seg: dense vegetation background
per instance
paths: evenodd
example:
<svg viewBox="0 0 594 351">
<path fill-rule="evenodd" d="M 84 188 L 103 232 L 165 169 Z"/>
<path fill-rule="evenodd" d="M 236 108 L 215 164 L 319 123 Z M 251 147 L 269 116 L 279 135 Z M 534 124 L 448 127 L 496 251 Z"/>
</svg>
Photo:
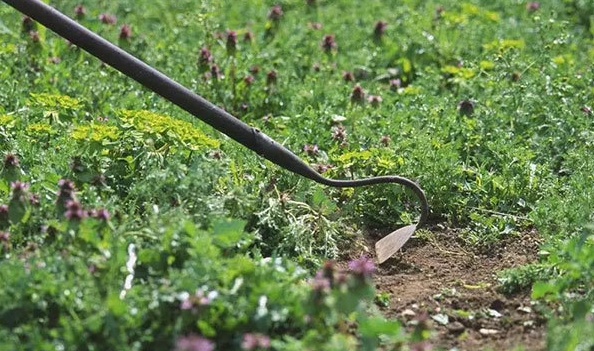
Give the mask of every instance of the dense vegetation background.
<svg viewBox="0 0 594 351">
<path fill-rule="evenodd" d="M 421 322 L 414 333 L 404 332 L 398 321 L 386 321 L 373 309 L 372 263 L 364 258 L 353 260 L 345 272 L 325 259 L 348 259 L 348 252 L 361 251 L 356 240 L 370 227 L 395 227 L 415 220 L 414 196 L 395 186 L 378 186 L 362 190 L 332 190 L 309 182 L 269 164 L 2 3 L 0 7 L 0 148 L 4 155 L 0 184 L 0 282 L 0 343 L 3 349 L 68 350 L 143 349 L 239 349 L 318 350 L 371 349 L 410 349 L 431 335 Z M 501 289 L 509 293 L 531 289 L 549 323 L 549 349 L 561 350 L 588 349 L 594 342 L 583 335 L 594 335 L 593 310 L 594 249 L 592 241 L 593 175 L 593 5 L 583 0 L 517 1 L 353 1 L 89 1 L 51 1 L 54 6 L 290 148 L 326 175 L 342 179 L 396 173 L 416 179 L 428 194 L 433 220 L 464 229 L 458 239 L 479 252 L 532 227 L 537 229 L 544 241 L 540 261 L 501 274 Z"/>
</svg>

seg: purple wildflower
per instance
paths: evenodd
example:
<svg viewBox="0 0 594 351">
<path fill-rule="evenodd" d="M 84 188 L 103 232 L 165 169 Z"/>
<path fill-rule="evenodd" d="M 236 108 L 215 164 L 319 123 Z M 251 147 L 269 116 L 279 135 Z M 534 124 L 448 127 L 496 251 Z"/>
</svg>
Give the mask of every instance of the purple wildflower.
<svg viewBox="0 0 594 351">
<path fill-rule="evenodd" d="M 328 278 L 324 276 L 324 272 L 322 271 L 318 271 L 312 280 L 311 283 L 313 291 L 317 293 L 325 293 L 329 291 L 331 287 L 331 282 Z"/>
<path fill-rule="evenodd" d="M 249 72 L 254 75 L 258 74 L 260 71 L 260 67 L 257 65 L 253 65 L 249 68 Z"/>
<path fill-rule="evenodd" d="M 526 10 L 529 12 L 533 12 L 537 11 L 540 7 L 540 3 L 536 1 L 531 1 L 533 2 L 528 2 L 526 5 Z"/>
<path fill-rule="evenodd" d="M 73 200 L 69 200 L 66 204 L 66 210 L 64 214 L 65 217 L 70 220 L 77 221 L 81 220 L 86 217 L 87 217 L 87 213 L 83 210 L 82 206 L 79 201 Z"/>
<path fill-rule="evenodd" d="M 474 110 L 475 102 L 471 100 L 467 99 L 466 99 L 459 102 L 457 107 L 460 115 L 469 116 L 471 116 L 474 112 Z"/>
<path fill-rule="evenodd" d="M 516 82 L 520 80 L 521 78 L 521 73 L 517 71 L 514 71 L 511 76 L 511 80 L 514 82 Z"/>
<path fill-rule="evenodd" d="M 103 221 L 107 221 L 109 220 L 111 215 L 110 214 L 108 210 L 104 208 L 97 209 L 99 210 L 94 211 L 93 216 L 95 218 Z"/>
<path fill-rule="evenodd" d="M 314 164 L 313 166 L 316 171 L 321 174 L 325 173 L 326 172 L 330 169 L 334 167 L 333 166 L 329 164 L 324 164 L 320 163 L 318 164 Z"/>
<path fill-rule="evenodd" d="M 308 27 L 314 30 L 319 30 L 323 28 L 321 27 L 323 27 L 321 23 L 317 22 L 312 22 L 314 23 L 309 22 L 311 23 L 308 23 Z"/>
<path fill-rule="evenodd" d="M 73 200 L 74 198 L 75 187 L 73 182 L 71 180 L 67 179 L 60 179 L 58 182 L 58 186 L 59 188 L 56 194 L 58 198 L 57 202 L 65 205 L 68 200 Z"/>
<path fill-rule="evenodd" d="M 436 6 L 434 19 L 438 19 L 442 17 L 442 16 L 445 11 L 445 7 L 443 5 L 439 5 L 437 6 Z"/>
<path fill-rule="evenodd" d="M 348 280 L 348 275 L 343 272 L 338 272 L 336 275 L 335 280 L 335 284 L 340 286 L 346 284 Z"/>
<path fill-rule="evenodd" d="M 252 42 L 254 39 L 254 35 L 252 31 L 249 30 L 245 32 L 243 36 L 243 41 L 246 42 Z"/>
<path fill-rule="evenodd" d="M 351 93 L 350 98 L 351 102 L 354 103 L 363 103 L 365 99 L 365 92 L 359 84 L 356 84 Z"/>
<path fill-rule="evenodd" d="M 21 20 L 22 27 L 22 31 L 26 33 L 28 33 L 32 31 L 36 28 L 36 23 L 31 17 L 27 16 L 23 16 Z"/>
<path fill-rule="evenodd" d="M 276 83 L 277 81 L 277 73 L 275 70 L 271 70 L 267 72 L 266 77 L 266 84 L 268 85 L 272 85 Z"/>
<path fill-rule="evenodd" d="M 325 52 L 329 53 L 333 50 L 337 48 L 337 44 L 335 40 L 335 36 L 330 34 L 328 34 L 324 36 L 322 41 L 320 45 Z"/>
<path fill-rule="evenodd" d="M 389 82 L 389 86 L 391 90 L 398 90 L 402 85 L 402 83 L 400 79 L 396 78 L 397 79 L 391 79 Z"/>
<path fill-rule="evenodd" d="M 132 33 L 131 26 L 128 24 L 124 24 L 120 27 L 120 31 L 119 38 L 123 40 L 128 40 L 130 37 L 131 39 Z"/>
<path fill-rule="evenodd" d="M 38 194 L 29 193 L 29 202 L 34 206 L 38 206 L 40 203 L 40 198 Z"/>
<path fill-rule="evenodd" d="M 376 38 L 379 38 L 383 36 L 385 32 L 387 27 L 387 23 L 385 21 L 381 21 L 381 20 L 376 22 L 373 33 Z"/>
<path fill-rule="evenodd" d="M 13 191 L 14 196 L 22 195 L 22 194 L 26 193 L 29 188 L 29 184 L 25 182 L 23 182 L 16 180 L 18 181 L 11 182 L 10 184 L 11 188 Z"/>
<path fill-rule="evenodd" d="M 336 271 L 336 266 L 334 261 L 330 260 L 326 261 L 325 261 L 321 269 L 323 276 L 331 280 L 331 281 L 334 279 L 334 275 Z"/>
<path fill-rule="evenodd" d="M 273 21 L 278 22 L 282 18 L 284 13 L 283 12 L 282 7 L 279 5 L 274 5 L 270 10 L 268 14 L 268 18 Z"/>
<path fill-rule="evenodd" d="M 198 288 L 192 296 L 186 292 L 182 293 L 181 298 L 180 309 L 184 310 L 188 310 L 196 308 L 202 306 L 206 306 L 211 304 L 213 300 L 218 297 L 218 293 L 216 290 L 208 291 L 204 288 Z"/>
<path fill-rule="evenodd" d="M 365 278 L 369 278 L 376 270 L 375 265 L 371 259 L 366 256 L 361 256 L 360 258 L 352 260 L 348 264 L 348 269 L 352 272 L 357 276 Z"/>
<path fill-rule="evenodd" d="M 9 209 L 8 205 L 3 204 L 1 205 L 0 206 L 0 224 L 7 224 L 9 220 Z"/>
<path fill-rule="evenodd" d="M 88 267 L 88 272 L 92 274 L 98 271 L 98 268 L 96 264 L 95 263 L 91 263 Z"/>
<path fill-rule="evenodd" d="M 185 310 L 189 310 L 193 308 L 193 305 L 191 300 L 189 299 L 185 299 L 187 300 L 183 300 L 180 304 L 180 309 Z"/>
<path fill-rule="evenodd" d="M 237 49 L 237 32 L 232 30 L 227 30 L 226 33 L 226 48 L 228 55 L 232 56 L 236 53 Z"/>
<path fill-rule="evenodd" d="M 0 227 L 4 228 L 5 227 L 10 223 L 10 219 L 8 216 L 8 206 L 6 205 L 0 205 Z"/>
<path fill-rule="evenodd" d="M 310 155 L 314 155 L 318 154 L 319 150 L 318 146 L 315 144 L 311 145 L 309 144 L 305 144 L 303 148 L 303 150 L 306 154 Z"/>
<path fill-rule="evenodd" d="M 369 103 L 373 106 L 375 107 L 379 106 L 382 101 L 382 97 L 377 95 L 370 95 L 368 98 Z"/>
<path fill-rule="evenodd" d="M 270 338 L 266 335 L 259 333 L 245 333 L 242 339 L 241 346 L 242 350 L 247 350 L 245 351 L 254 350 L 258 348 L 266 349 L 270 347 Z"/>
<path fill-rule="evenodd" d="M 223 155 L 221 151 L 219 150 L 214 150 L 210 152 L 209 156 L 214 159 L 221 159 Z"/>
<path fill-rule="evenodd" d="M 220 79 L 222 76 L 219 66 L 217 64 L 213 64 L 210 68 L 210 72 L 209 72 L 211 77 L 216 80 Z"/>
<path fill-rule="evenodd" d="M 213 351 L 215 348 L 215 344 L 211 341 L 201 336 L 195 335 L 189 335 L 187 336 L 183 336 L 179 337 L 176 341 L 176 351 Z"/>
<path fill-rule="evenodd" d="M 101 22 L 105 24 L 115 24 L 117 20 L 117 19 L 114 15 L 103 13 L 98 17 Z"/>
<path fill-rule="evenodd" d="M 198 63 L 202 66 L 208 66 L 213 60 L 212 54 L 208 48 L 209 47 L 204 46 L 200 49 L 200 53 L 198 59 Z"/>
<path fill-rule="evenodd" d="M 251 333 L 247 333 L 243 335 L 243 336 L 241 344 L 241 348 L 244 350 L 252 350 L 256 348 L 258 344 L 255 335 Z"/>
<path fill-rule="evenodd" d="M 77 4 L 74 8 L 74 12 L 77 19 L 82 19 L 86 15 L 86 11 L 85 7 L 81 4 Z"/>
<path fill-rule="evenodd" d="M 345 127 L 343 125 L 339 124 L 339 125 L 332 127 L 332 139 L 338 141 L 343 142 L 346 140 L 347 134 Z"/>
<path fill-rule="evenodd" d="M 33 30 L 29 32 L 29 36 L 32 42 L 37 43 L 40 41 L 40 36 L 38 31 Z"/>
<path fill-rule="evenodd" d="M 353 73 L 349 71 L 343 71 L 342 76 L 343 80 L 346 82 L 351 82 L 355 80 Z"/>
<path fill-rule="evenodd" d="M 11 153 L 7 153 L 5 156 L 4 161 L 4 167 L 10 168 L 14 167 L 18 167 L 20 164 L 19 158 L 15 154 Z"/>
<path fill-rule="evenodd" d="M 8 252 L 10 248 L 10 236 L 9 232 L 1 231 L 0 232 L 0 252 Z"/>
<path fill-rule="evenodd" d="M 248 75 L 243 78 L 244 83 L 248 86 L 251 86 L 253 83 L 255 79 L 253 75 Z"/>
</svg>

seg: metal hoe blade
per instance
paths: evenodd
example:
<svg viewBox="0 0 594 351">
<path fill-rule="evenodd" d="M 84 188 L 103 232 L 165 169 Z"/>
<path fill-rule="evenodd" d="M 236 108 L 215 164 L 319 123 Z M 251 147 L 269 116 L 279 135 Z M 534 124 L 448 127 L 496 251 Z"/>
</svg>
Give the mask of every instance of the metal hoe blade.
<svg viewBox="0 0 594 351">
<path fill-rule="evenodd" d="M 412 190 L 418 198 L 421 206 L 421 215 L 417 224 L 404 227 L 394 232 L 377 242 L 376 249 L 379 263 L 383 262 L 400 249 L 418 227 L 423 224 L 429 214 L 429 207 L 423 190 L 412 180 L 398 176 L 384 176 L 353 180 L 338 180 L 326 178 L 310 167 L 289 150 L 257 129 L 246 124 L 178 83 L 162 73 L 86 28 L 40 0 L 3 0 L 3 1 L 114 68 L 196 117 L 268 160 L 290 171 L 322 184 L 333 187 L 355 187 L 385 183 L 394 183 L 402 185 Z"/>
<path fill-rule="evenodd" d="M 378 263 L 383 263 L 398 251 L 409 239 L 417 228 L 417 225 L 408 225 L 397 230 L 387 235 L 376 243 L 375 246 L 377 257 Z"/>
</svg>

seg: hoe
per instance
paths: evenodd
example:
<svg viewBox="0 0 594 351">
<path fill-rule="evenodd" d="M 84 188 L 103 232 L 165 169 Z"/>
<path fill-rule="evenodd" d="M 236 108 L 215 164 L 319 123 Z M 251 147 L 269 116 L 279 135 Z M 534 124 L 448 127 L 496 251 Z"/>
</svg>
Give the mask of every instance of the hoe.
<svg viewBox="0 0 594 351">
<path fill-rule="evenodd" d="M 375 244 L 378 263 L 383 263 L 399 250 L 412 235 L 416 229 L 426 221 L 429 211 L 429 207 L 423 190 L 412 180 L 398 176 L 383 176 L 352 180 L 339 180 L 326 178 L 303 162 L 298 156 L 257 129 L 250 126 L 191 91 L 157 70 L 101 37 L 40 0 L 2 0 L 6 3 L 35 20 L 107 64 L 196 117 L 268 160 L 285 169 L 319 183 L 332 187 L 355 187 L 385 183 L 396 183 L 411 189 L 418 197 L 421 207 L 421 213 L 418 223 L 403 227 L 385 236 Z"/>
</svg>

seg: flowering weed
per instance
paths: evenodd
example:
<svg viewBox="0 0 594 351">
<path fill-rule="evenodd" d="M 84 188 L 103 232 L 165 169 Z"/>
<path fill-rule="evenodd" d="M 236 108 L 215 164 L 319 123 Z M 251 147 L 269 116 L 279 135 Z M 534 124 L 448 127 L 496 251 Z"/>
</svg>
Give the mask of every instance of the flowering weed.
<svg viewBox="0 0 594 351">
<path fill-rule="evenodd" d="M 0 183 L 0 349 L 325 350 L 430 349 L 428 324 L 421 320 L 409 335 L 399 321 L 386 320 L 373 311 L 372 261 L 365 256 L 350 262 L 347 270 L 328 260 L 347 261 L 351 243 L 368 228 L 411 224 L 418 211 L 408 191 L 389 186 L 336 190 L 324 188 L 274 167 L 160 99 L 26 17 L 3 5 L 0 9 L 0 78 L 0 149 L 2 160 Z M 126 1 L 85 3 L 63 0 L 51 4 L 285 145 L 327 176 L 345 178 L 398 174 L 415 178 L 425 189 L 431 205 L 431 220 L 462 228 L 458 239 L 477 252 L 487 252 L 502 239 L 511 240 L 522 230 L 535 227 L 545 239 L 540 261 L 520 269 L 500 273 L 503 292 L 532 289 L 533 298 L 564 307 L 550 312 L 551 329 L 552 350 L 576 344 L 591 330 L 592 240 L 592 131 L 592 6 L 588 1 L 504 2 L 443 0 L 438 7 L 431 2 L 415 1 L 387 6 L 383 0 L 369 0 L 363 8 L 347 1 L 155 1 L 149 6 L 130 6 Z"/>
</svg>

